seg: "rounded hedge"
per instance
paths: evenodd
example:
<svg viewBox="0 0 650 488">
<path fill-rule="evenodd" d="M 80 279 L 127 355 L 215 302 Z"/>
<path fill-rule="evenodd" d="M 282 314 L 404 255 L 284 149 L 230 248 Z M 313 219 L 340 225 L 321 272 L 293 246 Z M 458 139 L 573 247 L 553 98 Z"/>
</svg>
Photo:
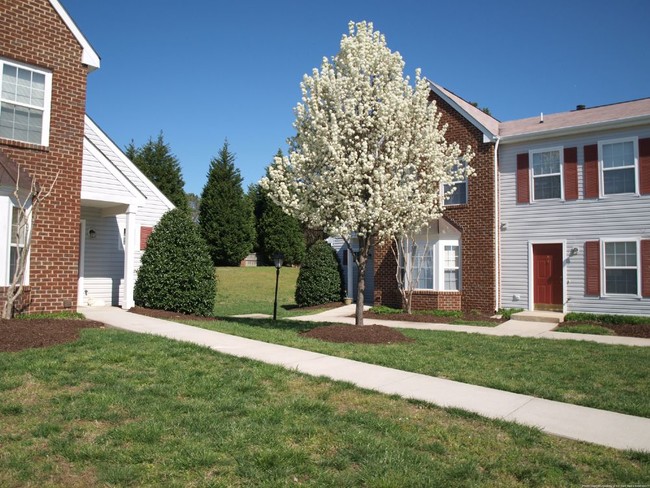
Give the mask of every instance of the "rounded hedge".
<svg viewBox="0 0 650 488">
<path fill-rule="evenodd" d="M 342 300 L 342 272 L 335 251 L 327 242 L 321 240 L 316 242 L 308 249 L 297 279 L 295 298 L 296 302 L 299 306 L 310 306 Z"/>
<path fill-rule="evenodd" d="M 216 283 L 215 270 L 206 243 L 200 235 L 198 228 L 191 220 L 187 212 L 175 208 L 164 215 L 149 237 L 141 262 L 134 290 L 134 300 L 137 306 L 198 315 L 212 315 L 216 296 Z"/>
</svg>

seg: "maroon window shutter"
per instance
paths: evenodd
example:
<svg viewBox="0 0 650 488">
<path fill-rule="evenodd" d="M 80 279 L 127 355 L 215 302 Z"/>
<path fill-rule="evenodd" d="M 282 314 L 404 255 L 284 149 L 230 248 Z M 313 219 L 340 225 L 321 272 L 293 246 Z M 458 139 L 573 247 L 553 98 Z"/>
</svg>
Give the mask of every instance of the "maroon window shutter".
<svg viewBox="0 0 650 488">
<path fill-rule="evenodd" d="M 643 195 L 650 194 L 650 138 L 639 139 L 639 180 L 640 186 L 639 193 Z"/>
<path fill-rule="evenodd" d="M 584 246 L 585 256 L 586 277 L 585 278 L 585 295 L 593 295 L 600 296 L 600 245 L 599 241 L 587 241 Z"/>
<path fill-rule="evenodd" d="M 641 285 L 641 293 L 642 297 L 650 297 L 650 240 L 641 240 Z"/>
<path fill-rule="evenodd" d="M 140 229 L 140 250 L 142 250 L 146 249 L 148 239 L 154 228 L 150 227 L 146 227 L 142 226 Z"/>
<path fill-rule="evenodd" d="M 517 203 L 529 203 L 530 201 L 529 165 L 529 157 L 528 153 L 517 154 L 517 170 L 516 175 L 517 183 L 516 181 L 517 195 Z"/>
<path fill-rule="evenodd" d="M 597 144 L 584 146 L 584 198 L 599 198 L 599 179 L 598 156 L 598 148 Z"/>
<path fill-rule="evenodd" d="M 577 161 L 577 148 L 564 148 L 564 191 L 566 200 L 574 200 L 578 199 L 578 184 Z"/>
</svg>

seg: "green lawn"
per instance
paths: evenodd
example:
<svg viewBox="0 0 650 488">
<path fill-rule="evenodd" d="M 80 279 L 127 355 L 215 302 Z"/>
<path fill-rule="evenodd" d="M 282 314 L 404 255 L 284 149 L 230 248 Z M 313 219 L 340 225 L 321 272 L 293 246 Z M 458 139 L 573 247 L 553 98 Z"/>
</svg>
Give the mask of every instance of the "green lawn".
<svg viewBox="0 0 650 488">
<path fill-rule="evenodd" d="M 640 485 L 650 480 L 650 455 L 619 451 L 542 434 L 537 430 L 504 422 L 490 421 L 459 411 L 449 411 L 287 371 L 281 368 L 219 354 L 197 346 L 109 329 L 82 330 L 80 341 L 55 347 L 0 354 L 0 487 L 44 486 L 249 486 L 496 487 L 553 487 L 591 485 Z"/>
<path fill-rule="evenodd" d="M 273 311 L 276 276 L 276 268 L 272 266 L 263 267 L 217 267 L 217 293 L 215 309 L 215 315 L 220 316 L 254 313 L 264 313 L 272 315 Z M 292 314 L 285 307 L 295 308 L 295 286 L 299 270 L 298 268 L 283 267 L 280 272 L 278 292 L 278 317 L 284 317 Z"/>
<path fill-rule="evenodd" d="M 279 320 L 231 319 L 226 321 L 204 322 L 192 322 L 196 326 L 245 337 L 299 348 L 443 378 L 570 403 L 646 417 L 650 417 L 650 379 L 647 366 L 650 362 L 650 348 L 607 345 L 580 341 L 564 341 L 511 337 L 495 337 L 475 334 L 405 329 L 400 330 L 416 342 L 384 345 L 350 344 L 336 344 L 303 337 L 298 332 L 325 324 Z"/>
</svg>

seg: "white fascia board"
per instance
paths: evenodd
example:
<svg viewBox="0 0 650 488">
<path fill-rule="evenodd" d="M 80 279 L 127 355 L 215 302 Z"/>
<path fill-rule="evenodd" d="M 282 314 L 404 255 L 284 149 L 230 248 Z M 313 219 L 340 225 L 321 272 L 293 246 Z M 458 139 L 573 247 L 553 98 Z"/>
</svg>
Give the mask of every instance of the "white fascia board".
<svg viewBox="0 0 650 488">
<path fill-rule="evenodd" d="M 82 47 L 82 57 L 81 62 L 89 67 L 91 72 L 100 67 L 100 58 L 68 13 L 58 0 L 49 0 L 51 5 L 59 15 L 68 28 Z"/>
<path fill-rule="evenodd" d="M 146 198 L 134 184 L 128 180 L 98 148 L 88 139 L 84 137 L 84 148 L 88 150 L 100 163 L 106 170 L 110 172 L 121 185 L 128 191 L 132 198 L 128 199 L 128 203 L 136 203 L 139 205 L 143 205 L 146 200 Z"/>
<path fill-rule="evenodd" d="M 131 171 L 137 175 L 140 179 L 161 201 L 170 211 L 175 208 L 174 204 L 155 186 L 123 152 L 99 127 L 86 113 L 85 118 L 85 122 L 91 127 L 93 131 Z"/>
<path fill-rule="evenodd" d="M 498 136 L 494 134 L 476 119 L 473 117 L 457 103 L 443 92 L 439 90 L 435 84 L 429 80 L 429 88 L 444 100 L 453 108 L 458 112 L 480 131 L 483 133 L 483 142 L 485 143 L 494 142 Z"/>
<path fill-rule="evenodd" d="M 650 115 L 643 115 L 623 119 L 613 120 L 560 128 L 531 133 L 517 134 L 510 136 L 505 136 L 501 137 L 501 144 L 509 144 L 564 136 L 599 131 L 610 130 L 641 125 L 650 124 Z"/>
</svg>

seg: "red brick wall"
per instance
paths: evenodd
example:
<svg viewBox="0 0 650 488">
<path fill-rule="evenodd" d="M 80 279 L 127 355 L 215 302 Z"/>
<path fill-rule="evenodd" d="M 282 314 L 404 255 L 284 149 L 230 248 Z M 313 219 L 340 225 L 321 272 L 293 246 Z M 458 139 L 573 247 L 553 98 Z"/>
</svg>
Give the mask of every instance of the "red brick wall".
<svg viewBox="0 0 650 488">
<path fill-rule="evenodd" d="M 447 141 L 458 143 L 462 149 L 470 145 L 476 155 L 469 165 L 475 169 L 475 175 L 468 180 L 468 204 L 448 207 L 443 216 L 462 231 L 461 243 L 462 263 L 462 292 L 418 292 L 414 297 L 413 309 L 427 309 L 431 308 L 448 309 L 476 310 L 486 313 L 493 313 L 495 306 L 495 267 L 494 162 L 494 143 L 483 143 L 482 133 L 444 101 L 432 93 L 431 98 L 436 101 L 438 110 L 442 112 L 442 124 L 448 124 L 446 136 Z M 401 296 L 398 291 L 395 276 L 395 259 L 389 247 L 385 245 L 375 247 L 375 298 L 385 305 L 396 307 L 402 307 Z"/>
<path fill-rule="evenodd" d="M 49 146 L 45 147 L 0 139 L 0 146 L 5 154 L 24 167 L 44 186 L 49 186 L 56 174 L 60 173 L 52 194 L 42 205 L 34 226 L 30 266 L 31 311 L 53 311 L 76 307 L 79 249 L 80 198 L 87 68 L 81 64 L 81 47 L 47 0 L 12 0 L 0 2 L 0 17 L 2 21 L 0 32 L 0 56 L 50 70 L 52 74 L 52 95 Z"/>
</svg>

